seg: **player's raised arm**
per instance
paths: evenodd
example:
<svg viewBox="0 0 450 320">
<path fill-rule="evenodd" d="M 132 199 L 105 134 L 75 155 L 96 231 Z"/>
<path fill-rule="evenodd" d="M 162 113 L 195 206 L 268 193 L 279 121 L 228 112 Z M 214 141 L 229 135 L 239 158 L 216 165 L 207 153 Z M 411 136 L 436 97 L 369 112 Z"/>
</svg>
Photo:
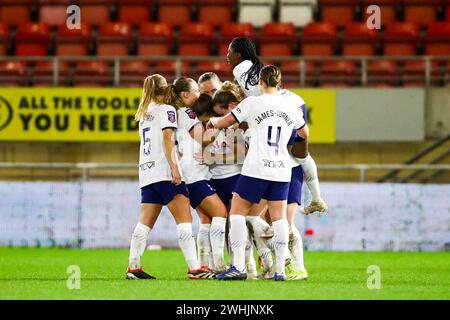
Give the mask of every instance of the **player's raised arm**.
<svg viewBox="0 0 450 320">
<path fill-rule="evenodd" d="M 229 113 L 222 117 L 211 118 L 207 125 L 207 128 L 211 128 L 222 129 L 226 128 L 236 123 L 241 123 L 247 120 L 250 107 L 255 97 L 249 97 L 244 99 L 240 104 Z"/>
<path fill-rule="evenodd" d="M 238 122 L 234 115 L 230 111 L 230 113 L 223 117 L 219 117 L 211 118 L 207 125 L 208 130 L 209 129 L 223 129 L 228 127 Z"/>
</svg>

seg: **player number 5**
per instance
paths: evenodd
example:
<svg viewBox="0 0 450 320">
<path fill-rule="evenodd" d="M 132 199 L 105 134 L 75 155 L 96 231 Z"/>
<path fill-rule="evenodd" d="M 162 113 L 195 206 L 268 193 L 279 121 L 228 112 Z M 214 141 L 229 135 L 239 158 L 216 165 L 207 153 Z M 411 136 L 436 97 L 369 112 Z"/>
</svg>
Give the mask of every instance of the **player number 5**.
<svg viewBox="0 0 450 320">
<path fill-rule="evenodd" d="M 146 138 L 146 132 L 150 131 L 150 127 L 146 128 L 145 127 L 142 131 L 143 135 L 143 151 L 146 156 L 150 155 L 151 149 L 150 138 Z M 148 142 L 148 147 L 146 147 L 146 145 Z"/>
</svg>

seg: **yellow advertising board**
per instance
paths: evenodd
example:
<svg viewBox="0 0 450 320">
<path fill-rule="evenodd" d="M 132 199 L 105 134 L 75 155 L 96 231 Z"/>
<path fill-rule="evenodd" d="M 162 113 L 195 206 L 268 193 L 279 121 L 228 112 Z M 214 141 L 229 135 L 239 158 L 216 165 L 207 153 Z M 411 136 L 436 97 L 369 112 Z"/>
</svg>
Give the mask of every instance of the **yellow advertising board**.
<svg viewBox="0 0 450 320">
<path fill-rule="evenodd" d="M 0 88 L 0 140 L 23 141 L 135 141 L 139 139 L 137 132 L 137 124 L 134 117 L 141 95 L 141 89 L 105 88 Z"/>
<path fill-rule="evenodd" d="M 0 88 L 0 141 L 56 141 L 79 142 L 134 142 L 140 140 L 137 131 L 138 126 L 134 118 L 142 91 L 138 88 Z M 297 89 L 293 91 L 301 95 L 306 102 L 308 108 L 311 142 L 324 143 L 333 143 L 335 139 L 335 90 Z"/>
<path fill-rule="evenodd" d="M 308 126 L 310 130 L 309 143 L 334 143 L 336 139 L 336 91 L 332 89 L 292 89 L 291 91 L 301 96 L 307 105 Z"/>
</svg>

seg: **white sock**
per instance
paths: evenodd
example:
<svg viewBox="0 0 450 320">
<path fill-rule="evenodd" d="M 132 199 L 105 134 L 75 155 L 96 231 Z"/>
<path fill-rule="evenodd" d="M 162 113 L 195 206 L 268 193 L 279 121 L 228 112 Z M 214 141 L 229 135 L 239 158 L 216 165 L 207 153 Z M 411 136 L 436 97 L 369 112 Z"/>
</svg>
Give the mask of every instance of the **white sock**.
<svg viewBox="0 0 450 320">
<path fill-rule="evenodd" d="M 275 261 L 275 272 L 280 273 L 285 273 L 285 261 L 288 248 L 289 232 L 287 219 L 281 219 L 272 223 L 274 230 L 274 237 Z"/>
<path fill-rule="evenodd" d="M 319 182 L 318 175 L 317 167 L 315 162 L 313 158 L 308 154 L 307 158 L 300 159 L 302 158 L 296 158 L 298 159 L 303 171 L 304 179 L 311 193 L 312 198 L 313 202 L 321 199 Z"/>
<path fill-rule="evenodd" d="M 289 250 L 292 256 L 293 260 L 294 269 L 302 271 L 305 270 L 304 264 L 303 251 L 303 244 L 301 236 L 298 230 L 294 224 L 293 224 L 289 226 Z"/>
<path fill-rule="evenodd" d="M 210 265 L 211 255 L 211 251 L 210 234 L 211 224 L 200 224 L 197 236 L 197 246 L 198 256 L 199 262 L 201 266 L 206 266 L 211 267 Z"/>
<path fill-rule="evenodd" d="M 149 227 L 139 222 L 138 222 L 136 226 L 132 235 L 130 247 L 129 262 L 129 269 L 140 269 L 140 259 L 143 254 L 146 247 L 148 235 L 151 230 Z"/>
<path fill-rule="evenodd" d="M 214 268 L 218 269 L 222 269 L 225 263 L 224 260 L 225 233 L 226 222 L 226 218 L 220 217 L 213 217 L 212 220 L 210 234 L 210 240 L 212 249 L 213 257 L 213 262 Z"/>
<path fill-rule="evenodd" d="M 247 216 L 246 219 L 247 222 L 250 223 L 256 235 L 257 234 L 261 234 L 271 227 L 270 226 L 265 220 L 264 220 L 259 216 Z"/>
<path fill-rule="evenodd" d="M 233 265 L 234 265 L 233 260 L 233 251 L 231 246 L 231 242 L 229 234 L 228 235 L 228 247 L 227 247 L 229 255 L 230 264 Z"/>
<path fill-rule="evenodd" d="M 246 219 L 251 226 L 253 230 L 254 234 L 254 241 L 259 254 L 261 257 L 264 267 L 264 271 L 266 271 L 272 267 L 273 263 L 272 255 L 271 253 L 271 249 L 267 246 L 265 241 L 261 237 L 262 233 L 271 226 L 265 221 L 258 216 L 247 216 Z"/>
<path fill-rule="evenodd" d="M 249 232 L 248 234 L 248 238 L 246 243 L 245 252 L 245 263 L 247 274 L 249 274 L 256 277 L 257 273 L 256 264 L 253 253 L 253 243 L 251 239 Z"/>
<path fill-rule="evenodd" d="M 247 240 L 247 229 L 245 221 L 245 217 L 241 215 L 230 215 L 230 240 L 233 253 L 233 263 L 236 268 L 241 272 L 245 272 L 245 251 Z"/>
<path fill-rule="evenodd" d="M 181 223 L 177 225 L 178 242 L 181 249 L 185 258 L 185 260 L 190 270 L 196 270 L 200 268 L 200 265 L 197 258 L 196 246 L 192 232 L 192 223 Z"/>
</svg>

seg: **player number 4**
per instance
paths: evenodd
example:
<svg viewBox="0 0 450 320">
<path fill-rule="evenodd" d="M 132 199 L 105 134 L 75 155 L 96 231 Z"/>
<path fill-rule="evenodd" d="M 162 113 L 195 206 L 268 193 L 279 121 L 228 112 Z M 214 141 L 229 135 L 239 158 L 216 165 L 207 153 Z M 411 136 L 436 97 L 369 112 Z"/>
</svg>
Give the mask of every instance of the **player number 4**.
<svg viewBox="0 0 450 320">
<path fill-rule="evenodd" d="M 273 128 L 274 127 L 270 126 L 268 128 L 268 138 L 267 142 L 269 146 L 274 147 L 275 147 L 275 155 L 278 155 L 279 153 L 279 145 L 281 134 L 281 127 L 277 127 L 277 131 L 276 140 L 274 141 L 271 139 L 273 138 L 272 135 Z"/>
</svg>

